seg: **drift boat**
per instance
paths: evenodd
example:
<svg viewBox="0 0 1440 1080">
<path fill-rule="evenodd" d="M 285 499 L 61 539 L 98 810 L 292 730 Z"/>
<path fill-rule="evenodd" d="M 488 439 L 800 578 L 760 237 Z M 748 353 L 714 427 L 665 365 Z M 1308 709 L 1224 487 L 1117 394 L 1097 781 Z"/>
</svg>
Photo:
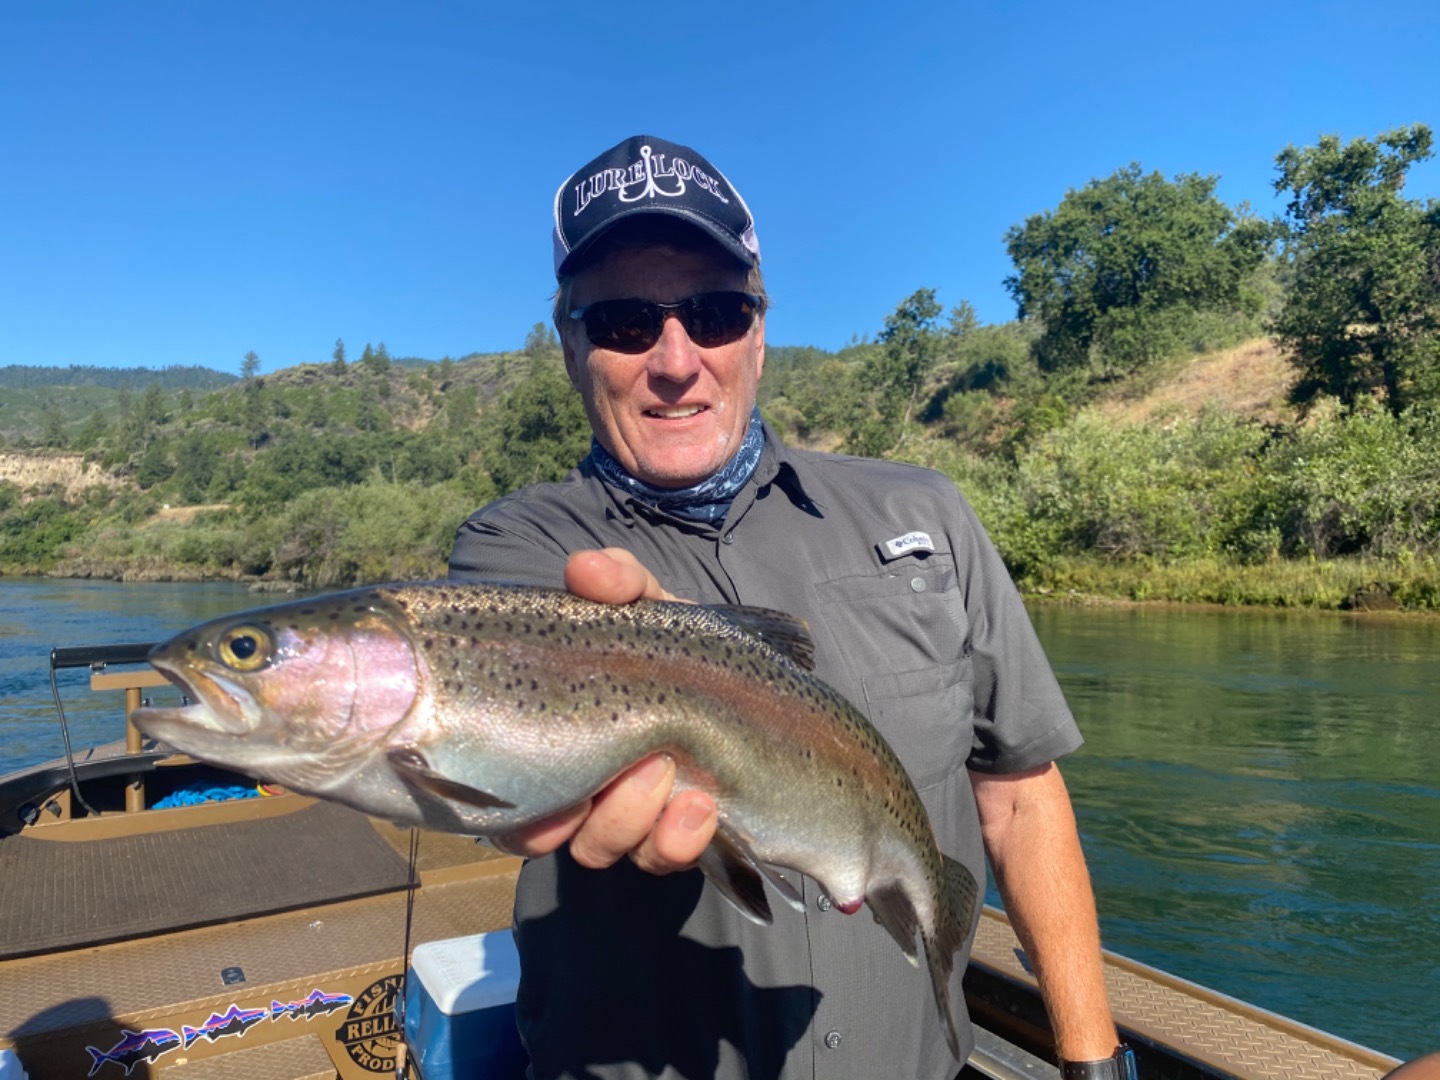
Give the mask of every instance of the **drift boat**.
<svg viewBox="0 0 1440 1080">
<path fill-rule="evenodd" d="M 443 1030 L 444 1058 L 405 1044 L 397 1015 L 408 958 L 418 946 L 425 956 L 473 956 L 476 935 L 491 933 L 491 950 L 506 948 L 519 861 L 456 835 L 403 830 L 334 804 L 266 787 L 147 742 L 128 720 L 146 691 L 169 684 L 143 665 L 149 644 L 53 650 L 50 667 L 89 667 L 92 690 L 125 694 L 126 740 L 0 778 L 0 1080 L 155 1078 L 170 1080 L 372 1080 L 404 1070 L 424 1080 L 495 1074 L 457 1071 L 460 1022 L 413 986 L 403 1031 L 428 1039 Z M 1142 1076 L 1172 1080 L 1378 1080 L 1399 1061 L 1107 952 L 1106 979 L 1122 1034 L 1135 1049 Z M 977 1049 L 958 1076 L 968 1079 L 1056 1078 L 1052 1038 L 1034 979 L 1003 912 L 985 909 L 965 980 L 966 1003 L 976 1028 Z M 417 1000 L 433 1014 L 420 1023 Z"/>
</svg>

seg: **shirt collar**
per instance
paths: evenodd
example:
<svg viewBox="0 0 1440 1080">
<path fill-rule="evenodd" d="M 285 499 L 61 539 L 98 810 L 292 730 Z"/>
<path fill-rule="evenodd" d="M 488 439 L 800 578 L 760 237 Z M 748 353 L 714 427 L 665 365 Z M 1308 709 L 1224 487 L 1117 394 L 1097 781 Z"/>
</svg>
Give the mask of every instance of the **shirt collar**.
<svg viewBox="0 0 1440 1080">
<path fill-rule="evenodd" d="M 768 422 L 762 422 L 765 443 L 760 460 L 747 484 L 737 495 L 725 522 L 736 523 L 751 506 L 759 489 L 772 484 L 778 486 L 794 505 L 811 514 L 820 516 L 821 508 L 805 490 L 797 453 L 780 439 Z M 594 481 L 603 491 L 613 513 L 627 524 L 633 524 L 637 509 L 647 519 L 663 521 L 685 529 L 702 533 L 718 533 L 722 528 L 684 520 L 648 505 L 629 494 L 605 483 L 588 454 L 578 465 L 581 475 Z"/>
</svg>

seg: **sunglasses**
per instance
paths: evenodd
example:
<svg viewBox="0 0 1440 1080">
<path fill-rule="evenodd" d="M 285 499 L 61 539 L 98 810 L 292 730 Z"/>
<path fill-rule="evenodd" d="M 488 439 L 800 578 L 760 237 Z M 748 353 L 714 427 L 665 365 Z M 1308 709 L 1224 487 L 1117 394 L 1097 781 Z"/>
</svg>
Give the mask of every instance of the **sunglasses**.
<svg viewBox="0 0 1440 1080">
<path fill-rule="evenodd" d="M 633 298 L 600 301 L 569 312 L 571 318 L 583 321 L 587 338 L 593 346 L 627 354 L 638 354 L 649 350 L 659 341 L 666 316 L 673 313 L 679 320 L 693 343 L 701 348 L 712 348 L 736 342 L 748 332 L 761 305 L 760 296 L 738 291 L 720 291 L 699 294 L 674 303 L 662 303 Z"/>
</svg>

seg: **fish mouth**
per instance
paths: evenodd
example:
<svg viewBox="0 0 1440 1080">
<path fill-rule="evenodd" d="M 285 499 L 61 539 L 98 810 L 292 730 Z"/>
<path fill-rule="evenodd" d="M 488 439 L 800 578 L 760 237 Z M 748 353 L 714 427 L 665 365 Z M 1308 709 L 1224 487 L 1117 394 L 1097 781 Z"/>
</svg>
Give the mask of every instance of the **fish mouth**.
<svg viewBox="0 0 1440 1080">
<path fill-rule="evenodd" d="M 158 738 L 165 737 L 146 725 L 180 731 L 202 729 L 213 734 L 240 737 L 250 734 L 261 720 L 261 710 L 255 698 L 241 686 L 219 675 L 209 675 L 192 669 L 180 672 L 152 657 L 151 665 L 181 692 L 189 703 L 177 706 L 159 707 L 144 707 L 131 714 L 137 726 Z"/>
</svg>

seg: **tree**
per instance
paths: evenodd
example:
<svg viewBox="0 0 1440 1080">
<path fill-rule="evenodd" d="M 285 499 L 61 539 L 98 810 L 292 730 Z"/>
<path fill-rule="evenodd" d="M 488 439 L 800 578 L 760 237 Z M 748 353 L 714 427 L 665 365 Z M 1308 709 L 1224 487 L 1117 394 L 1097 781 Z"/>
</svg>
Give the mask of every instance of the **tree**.
<svg viewBox="0 0 1440 1080">
<path fill-rule="evenodd" d="M 1036 344 L 1036 358 L 1046 371 L 1099 366 L 1120 372 L 1160 358 L 1182 347 L 1202 312 L 1254 314 L 1260 301 L 1245 285 L 1269 247 L 1271 228 L 1258 220 L 1240 217 L 1214 195 L 1217 178 L 1183 173 L 1170 182 L 1157 172 L 1145 175 L 1135 162 L 1108 177 L 1067 193 L 1056 210 L 1032 216 L 1006 233 L 1007 248 L 1017 271 L 1004 282 L 1016 302 L 1020 319 L 1038 319 L 1045 327 Z"/>
<path fill-rule="evenodd" d="M 346 369 L 346 354 L 343 339 L 337 338 L 334 349 L 332 353 L 332 370 L 337 374 L 343 374 Z"/>
<path fill-rule="evenodd" d="M 1315 147 L 1287 147 L 1276 159 L 1276 192 L 1291 194 L 1285 217 L 1296 278 L 1272 329 L 1291 350 L 1303 375 L 1292 393 L 1303 404 L 1327 393 L 1352 406 L 1360 397 L 1383 394 L 1386 405 L 1396 417 L 1409 403 L 1440 397 L 1440 202 L 1408 200 L 1401 195 L 1409 167 L 1433 155 L 1431 130 L 1422 124 L 1343 144 L 1336 135 L 1323 136 Z"/>
<path fill-rule="evenodd" d="M 532 358 L 549 354 L 560 355 L 560 345 L 553 328 L 548 324 L 541 322 L 536 322 L 526 337 L 523 348 L 524 353 Z"/>
<path fill-rule="evenodd" d="M 870 393 L 871 407 L 851 430 L 847 444 L 853 452 L 870 456 L 879 456 L 895 449 L 903 437 L 905 426 L 910 423 L 921 389 L 939 353 L 942 334 L 936 324 L 943 310 L 937 301 L 934 289 L 920 289 L 904 300 L 886 320 L 880 339 L 881 348 L 866 360 L 860 374 L 861 387 Z"/>
<path fill-rule="evenodd" d="M 69 443 L 64 416 L 59 408 L 53 401 L 45 406 L 43 413 L 43 431 L 41 439 L 42 446 L 64 449 Z"/>
<path fill-rule="evenodd" d="M 389 371 L 392 363 L 391 358 L 385 343 L 381 341 L 378 345 L 373 355 L 373 369 L 376 374 L 383 375 Z"/>
<path fill-rule="evenodd" d="M 590 429 L 580 397 L 571 386 L 559 360 L 543 357 L 532 359 L 526 378 L 500 399 L 487 421 L 486 466 L 499 492 L 504 493 L 529 484 L 560 479 L 586 454 L 590 444 Z M 457 414 L 451 414 L 451 425 L 458 424 Z"/>
<path fill-rule="evenodd" d="M 258 377 L 259 357 L 252 351 L 247 353 L 242 367 L 243 391 L 242 421 L 248 442 L 256 450 L 268 437 L 267 427 L 270 413 L 269 402 L 265 393 L 264 380 Z"/>
<path fill-rule="evenodd" d="M 164 392 L 159 383 L 152 381 L 147 386 L 140 403 L 140 417 L 147 432 L 166 423 L 169 418 L 165 405 Z"/>
</svg>

